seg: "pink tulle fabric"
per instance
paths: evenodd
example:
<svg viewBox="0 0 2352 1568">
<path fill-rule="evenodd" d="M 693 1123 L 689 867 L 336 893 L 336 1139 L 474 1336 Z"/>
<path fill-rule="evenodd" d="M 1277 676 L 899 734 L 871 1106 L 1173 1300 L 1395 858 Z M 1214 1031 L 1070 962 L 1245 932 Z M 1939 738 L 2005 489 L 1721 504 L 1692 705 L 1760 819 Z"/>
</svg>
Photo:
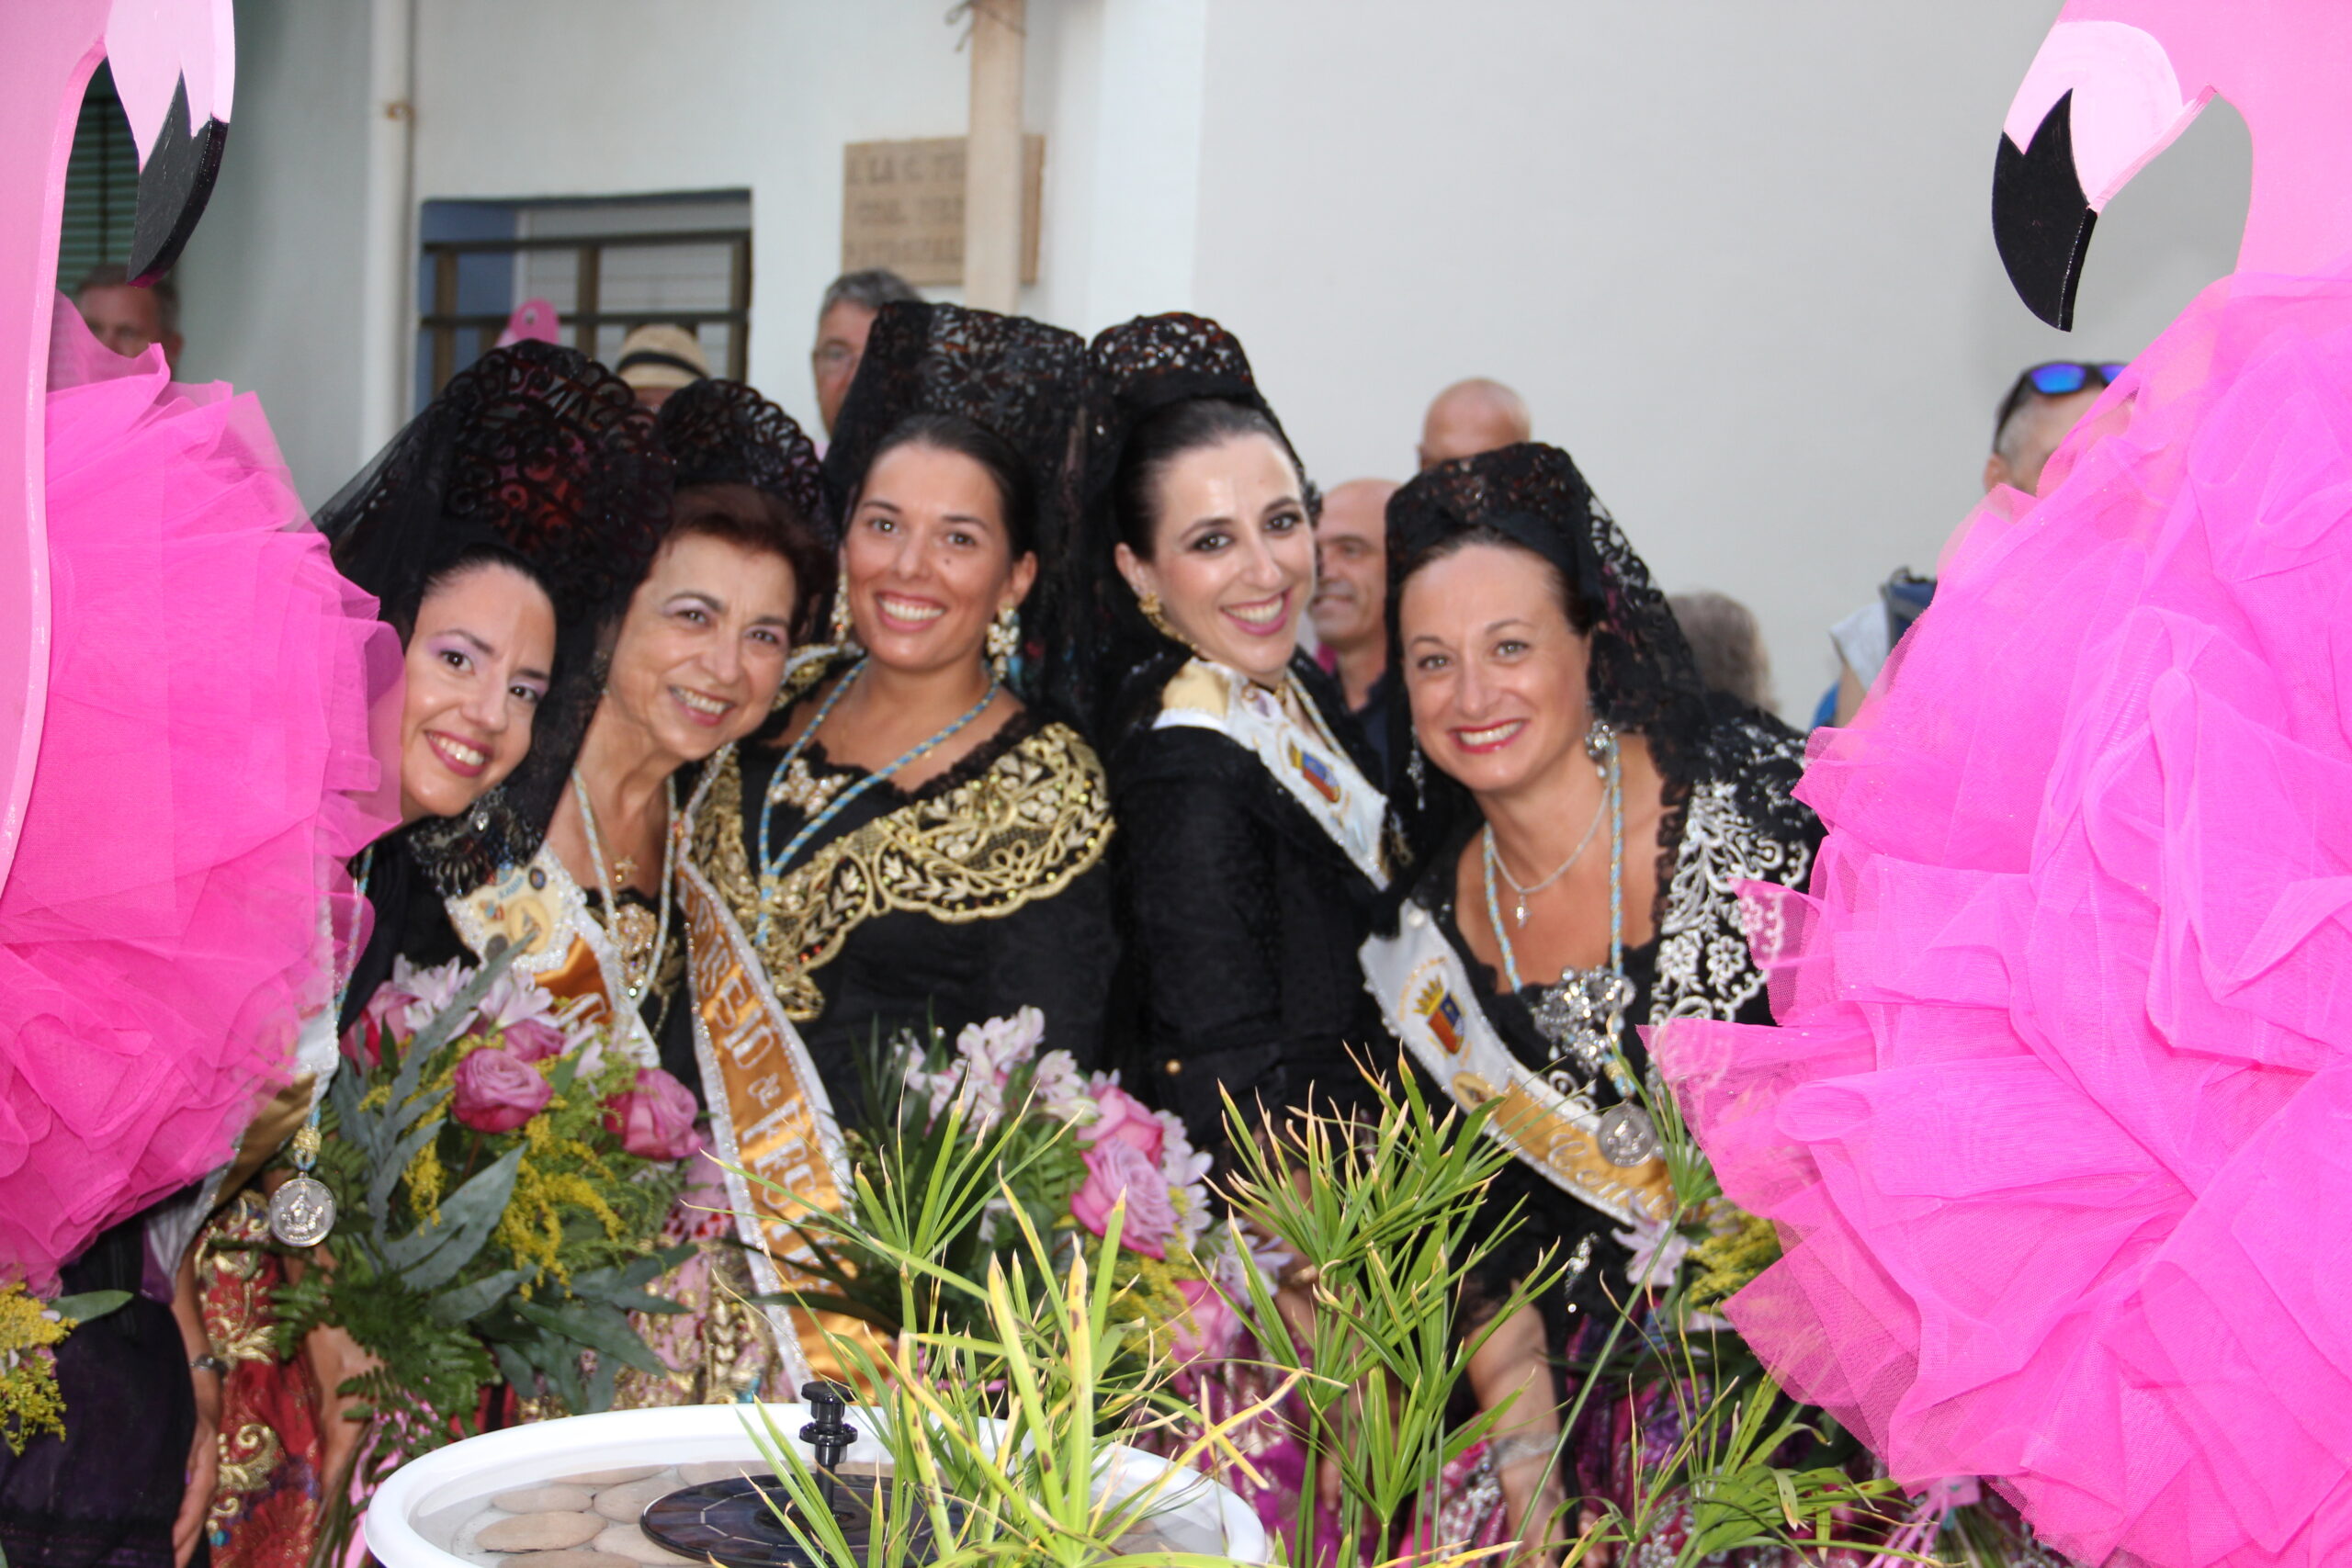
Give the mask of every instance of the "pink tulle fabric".
<svg viewBox="0 0 2352 1568">
<path fill-rule="evenodd" d="M 2214 286 L 2107 393 L 2053 462 L 2042 502 L 2000 492 L 1954 537 L 1930 608 L 1851 728 L 1819 736 L 1801 792 L 1831 828 L 1809 896 L 1753 889 L 1750 908 L 1781 1029 L 1676 1023 L 1655 1045 L 1730 1197 L 1777 1222 L 1788 1251 L 1727 1310 L 1788 1388 L 1851 1425 L 1907 1485 L 1982 1474 L 2013 1496 L 2041 1538 L 2085 1562 L 2193 1568 L 2352 1563 L 2352 281 L 2237 277 Z"/>
<path fill-rule="evenodd" d="M 226 1161 L 258 1103 L 289 1079 L 300 1015 L 332 999 L 327 919 L 344 943 L 360 935 L 367 914 L 340 863 L 390 826 L 370 744 L 371 709 L 398 689 L 398 644 L 368 599 L 336 575 L 292 488 L 256 402 L 224 387 L 172 385 L 157 350 L 133 361 L 109 354 L 62 299 L 54 328 L 45 445 L 53 635 L 43 733 L 19 851 L 0 897 L 0 1276 L 43 1287 L 95 1234 Z"/>
</svg>

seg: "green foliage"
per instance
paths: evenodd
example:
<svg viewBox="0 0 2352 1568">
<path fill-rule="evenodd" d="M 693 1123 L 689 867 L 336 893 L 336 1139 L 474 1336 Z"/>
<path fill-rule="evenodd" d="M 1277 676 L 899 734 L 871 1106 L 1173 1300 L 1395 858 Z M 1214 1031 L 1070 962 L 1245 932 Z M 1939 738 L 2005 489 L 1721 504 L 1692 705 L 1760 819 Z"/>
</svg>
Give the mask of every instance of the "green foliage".
<svg viewBox="0 0 2352 1568">
<path fill-rule="evenodd" d="M 380 1062 L 368 1073 L 347 1066 L 332 1084 L 323 1119 L 326 1136 L 312 1172 L 334 1192 L 339 1222 L 322 1247 L 325 1267 L 311 1267 L 277 1293 L 281 1351 L 290 1354 L 302 1336 L 320 1325 L 339 1325 L 380 1364 L 337 1391 L 360 1401 L 355 1417 L 370 1423 L 359 1460 L 363 1490 L 400 1462 L 475 1432 L 483 1388 L 503 1375 L 527 1397 L 553 1396 L 576 1412 L 607 1407 L 617 1366 L 661 1367 L 628 1323 L 628 1313 L 678 1310 L 646 1288 L 692 1249 L 650 1249 L 684 1179 L 674 1169 L 627 1155 L 603 1125 L 604 1102 L 633 1083 L 635 1066 L 615 1050 L 593 1071 L 582 1071 L 577 1051 L 539 1063 L 553 1092 L 545 1109 L 514 1132 L 492 1135 L 464 1127 L 450 1112 L 453 1071 L 466 1054 L 503 1041 L 494 1028 L 462 1033 L 514 955 L 499 948 L 437 1015 L 404 1043 L 385 1038 Z"/>
<path fill-rule="evenodd" d="M 1439 1111 L 1409 1074 L 1393 1089 L 1374 1078 L 1380 1107 L 1369 1128 L 1305 1114 L 1271 1134 L 1253 1128 L 1228 1101 L 1228 1129 L 1238 1168 L 1229 1186 L 1238 1216 L 1292 1252 L 1311 1292 L 1310 1326 L 1300 1334 L 1264 1280 L 1251 1269 L 1248 1318 L 1270 1363 L 1294 1377 L 1305 1409 L 1309 1475 L 1328 1458 L 1339 1460 L 1340 1540 L 1368 1541 L 1372 1561 L 1385 1561 L 1406 1545 L 1397 1533 L 1414 1499 L 1434 1495 L 1442 1467 L 1486 1435 L 1505 1412 L 1486 1412 L 1459 1426 L 1447 1421 L 1449 1397 L 1496 1325 L 1558 1282 L 1559 1270 L 1546 1262 L 1501 1304 L 1483 1329 L 1462 1335 L 1455 1310 L 1463 1281 L 1516 1224 L 1478 1226 L 1486 1187 L 1510 1155 L 1482 1133 L 1487 1112 Z M 1303 1489 L 1293 1539 L 1313 1539 L 1313 1496 Z"/>
<path fill-rule="evenodd" d="M 746 1416 L 747 1426 L 783 1484 L 779 1517 L 802 1546 L 840 1568 L 897 1563 L 913 1541 L 925 1540 L 942 1568 L 981 1563 L 1192 1565 L 1208 1568 L 1223 1560 L 1132 1547 L 1128 1535 L 1199 1480 L 1179 1468 L 1138 1487 L 1113 1483 L 1114 1442 L 1190 1414 L 1163 1392 L 1170 1368 L 1154 1354 L 1118 1245 L 1122 1211 L 1099 1242 L 1041 1228 L 993 1163 L 1005 1152 L 999 1141 L 952 1136 L 934 1145 L 916 1140 L 876 1150 L 858 1173 L 858 1205 L 872 1222 L 861 1234 L 839 1216 L 814 1215 L 809 1227 L 838 1246 L 857 1245 L 899 1289 L 899 1320 L 910 1325 L 881 1354 L 842 1337 L 829 1344 L 874 1402 L 858 1418 L 875 1421 L 894 1463 L 877 1495 L 869 1548 L 859 1553 L 834 1522 L 801 1450 L 764 1410 Z M 978 1275 L 960 1274 L 938 1260 L 991 1207 L 1004 1222 L 1006 1245 L 988 1248 Z M 1238 1458 L 1231 1433 L 1254 1409 L 1221 1424 L 1204 1423 L 1175 1456 L 1181 1466 L 1216 1450 Z"/>
<path fill-rule="evenodd" d="M 1417 1543 L 1408 1528 L 1433 1497 L 1442 1468 L 1494 1428 L 1507 1408 L 1450 1423 L 1446 1404 L 1487 1331 L 1465 1333 L 1454 1312 L 1464 1277 L 1509 1233 L 1481 1205 L 1507 1154 L 1484 1133 L 1485 1115 L 1433 1104 L 1412 1080 L 1380 1092 L 1368 1126 L 1299 1117 L 1274 1138 L 1234 1117 L 1238 1170 L 1229 1185 L 1236 1220 L 1281 1243 L 1297 1259 L 1289 1288 L 1312 1299 L 1291 1312 L 1254 1269 L 1243 1311 L 1275 1376 L 1262 1403 L 1216 1419 L 1173 1392 L 1173 1366 L 1148 1332 L 1148 1281 L 1122 1262 L 1114 1233 L 1100 1242 L 1039 1223 L 1017 1196 L 1018 1175 L 1040 1152 L 1005 1140 L 961 1138 L 951 1110 L 941 1135 L 870 1147 L 856 1169 L 853 1215 L 811 1214 L 808 1232 L 840 1257 L 854 1250 L 871 1263 L 876 1318 L 903 1327 L 883 1351 L 838 1337 L 829 1343 L 872 1402 L 859 1412 L 890 1455 L 870 1547 L 856 1551 L 824 1510 L 802 1446 L 761 1413 L 746 1422 L 781 1482 L 780 1517 L 807 1549 L 836 1568 L 871 1568 L 925 1540 L 943 1564 L 1224 1564 L 1224 1559 L 1174 1552 L 1131 1532 L 1174 1499 L 1169 1480 L 1123 1498 L 1108 1484 L 1113 1445 L 1149 1433 L 1182 1464 L 1248 1472 L 1248 1426 L 1277 1404 L 1303 1419 L 1311 1474 L 1326 1456 L 1337 1462 L 1341 1540 L 1361 1542 L 1362 1560 L 1442 1568 L 1488 1554 Z M 1571 1430 L 1589 1401 L 1639 1393 L 1675 1401 L 1681 1438 L 1660 1463 L 1633 1453 L 1630 1502 L 1575 1499 L 1555 1518 L 1518 1520 L 1521 1540 L 1550 1540 L 1564 1568 L 1655 1551 L 1668 1520 L 1688 1529 L 1676 1568 L 1741 1548 L 1790 1551 L 1807 1562 L 1826 1548 L 1852 1545 L 1886 1562 L 1930 1560 L 1882 1546 L 1899 1502 L 1891 1483 L 1853 1479 L 1837 1433 L 1749 1370 L 1685 1306 L 1679 1280 L 1638 1292 L 1611 1322 L 1560 1427 Z M 1561 1280 L 1547 1263 L 1493 1314 L 1495 1324 Z M 1309 1502 L 1290 1535 L 1300 1568 L 1311 1555 Z M 976 1248 L 970 1235 L 991 1213 L 1004 1226 L 996 1243 Z M 1673 1223 L 1703 1235 L 1707 1226 L 1679 1212 Z"/>
</svg>

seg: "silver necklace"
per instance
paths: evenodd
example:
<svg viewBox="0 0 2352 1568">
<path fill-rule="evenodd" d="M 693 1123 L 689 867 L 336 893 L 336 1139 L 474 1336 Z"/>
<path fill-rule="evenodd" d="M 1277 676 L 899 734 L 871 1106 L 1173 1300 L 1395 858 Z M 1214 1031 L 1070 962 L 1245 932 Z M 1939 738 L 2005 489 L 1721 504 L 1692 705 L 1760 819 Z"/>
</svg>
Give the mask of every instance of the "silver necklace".
<svg viewBox="0 0 2352 1568">
<path fill-rule="evenodd" d="M 641 1000 L 657 976 L 669 935 L 676 855 L 667 839 L 676 821 L 673 780 L 664 780 L 665 826 L 659 903 L 649 939 L 644 910 L 624 909 L 617 897 L 616 879 L 625 884 L 635 866 L 626 858 L 609 874 L 594 811 L 582 774 L 576 767 L 570 775 L 605 905 L 604 922 L 621 957 L 623 996 L 632 1007 Z"/>
<path fill-rule="evenodd" d="M 1515 893 L 1514 927 L 1523 928 L 1527 916 L 1527 899 L 1555 884 L 1577 863 L 1592 840 L 1608 807 L 1606 790 L 1595 811 L 1584 833 L 1567 858 L 1551 874 L 1530 885 L 1521 885 L 1497 850 L 1491 823 L 1484 829 L 1484 852 L 1489 864 L 1499 870 L 1501 876 Z"/>
<path fill-rule="evenodd" d="M 297 1173 L 270 1195 L 266 1207 L 268 1230 L 282 1246 L 308 1248 L 321 1243 L 332 1233 L 338 1211 L 331 1188 L 311 1174 L 323 1142 L 320 1121 L 324 1094 L 314 1086 L 317 1097 L 305 1122 L 290 1141 L 289 1151 Z M 331 1029 L 339 1031 L 351 976 L 339 973 L 328 1021 Z M 364 902 L 372 865 L 373 846 L 361 854 L 355 880 L 356 894 Z M 359 954 L 354 953 L 353 964 L 356 970 Z"/>
<path fill-rule="evenodd" d="M 1589 970 L 1566 967 L 1556 982 L 1544 989 L 1532 1010 L 1534 1024 L 1546 1039 L 1597 1077 L 1605 1077 L 1620 1100 L 1600 1115 L 1595 1136 L 1603 1156 L 1619 1168 L 1641 1165 L 1656 1154 L 1658 1145 L 1654 1123 L 1636 1100 L 1637 1089 L 1623 1059 L 1620 1043 L 1623 1016 L 1634 998 L 1634 987 L 1623 970 L 1623 844 L 1622 758 L 1615 735 L 1606 725 L 1596 722 L 1587 739 L 1588 751 L 1603 772 L 1604 804 L 1611 824 L 1610 885 L 1610 951 L 1607 967 Z M 1523 987 L 1513 949 L 1501 919 L 1496 886 L 1497 862 L 1490 828 L 1483 839 L 1482 869 L 1487 914 L 1503 962 L 1505 980 L 1514 996 Z"/>
</svg>

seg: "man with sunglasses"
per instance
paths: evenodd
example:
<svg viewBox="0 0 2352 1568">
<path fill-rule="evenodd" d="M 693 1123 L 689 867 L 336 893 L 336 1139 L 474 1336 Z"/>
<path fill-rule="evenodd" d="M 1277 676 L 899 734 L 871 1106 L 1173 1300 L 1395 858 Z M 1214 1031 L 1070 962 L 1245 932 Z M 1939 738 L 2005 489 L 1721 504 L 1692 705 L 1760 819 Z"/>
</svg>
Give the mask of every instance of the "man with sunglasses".
<svg viewBox="0 0 2352 1568">
<path fill-rule="evenodd" d="M 2004 484 L 2036 496 L 2046 460 L 2125 366 L 2118 362 L 2052 361 L 2033 366 L 2019 374 L 1997 409 L 1993 446 L 1982 472 L 1986 493 Z M 1861 608 L 1832 627 L 1830 635 L 1842 660 L 1838 683 L 1824 695 L 1815 724 L 1849 724 L 1897 641 L 1931 600 L 1935 582 L 1903 569 L 1882 588 L 1878 602 Z"/>
<path fill-rule="evenodd" d="M 2044 463 L 2109 383 L 2123 371 L 2123 364 L 2056 361 L 2033 366 L 2020 374 L 2001 403 L 1996 418 L 1993 448 L 1984 468 L 1984 486 L 1987 493 L 2002 483 L 2036 495 Z"/>
</svg>

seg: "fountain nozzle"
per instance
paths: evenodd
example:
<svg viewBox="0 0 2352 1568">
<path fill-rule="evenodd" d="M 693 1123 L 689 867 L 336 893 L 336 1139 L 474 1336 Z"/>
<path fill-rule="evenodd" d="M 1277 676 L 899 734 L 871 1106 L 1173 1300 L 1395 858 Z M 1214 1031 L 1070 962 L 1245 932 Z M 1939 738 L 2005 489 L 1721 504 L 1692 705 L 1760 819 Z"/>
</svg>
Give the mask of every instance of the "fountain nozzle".
<svg viewBox="0 0 2352 1568">
<path fill-rule="evenodd" d="M 803 1385 L 799 1392 L 810 1409 L 812 1417 L 800 1430 L 800 1440 L 810 1444 L 821 1495 L 829 1509 L 839 1515 L 840 1506 L 835 1472 L 860 1432 L 844 1418 L 852 1392 L 839 1384 L 813 1381 Z"/>
</svg>

